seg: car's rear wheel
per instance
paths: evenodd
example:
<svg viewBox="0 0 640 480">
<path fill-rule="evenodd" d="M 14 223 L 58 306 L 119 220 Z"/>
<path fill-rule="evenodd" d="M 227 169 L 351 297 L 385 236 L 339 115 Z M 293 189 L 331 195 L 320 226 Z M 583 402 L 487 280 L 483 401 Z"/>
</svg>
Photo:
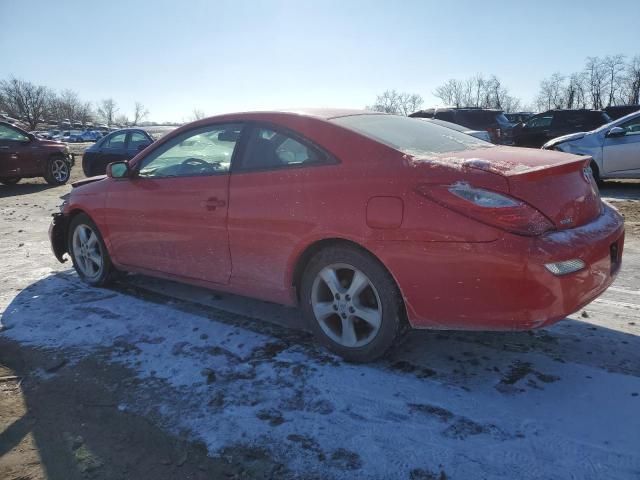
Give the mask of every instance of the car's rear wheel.
<svg viewBox="0 0 640 480">
<path fill-rule="evenodd" d="M 0 184 L 9 185 L 14 185 L 18 183 L 21 179 L 21 177 L 2 177 L 4 178 L 0 178 Z"/>
<path fill-rule="evenodd" d="M 113 278 L 115 271 L 113 267 L 107 250 L 102 237 L 95 223 L 86 214 L 78 214 L 71 220 L 68 236 L 68 251 L 71 257 L 75 269 L 79 276 L 87 283 L 93 286 L 103 286 L 109 283 Z"/>
<path fill-rule="evenodd" d="M 377 260 L 367 253 L 355 248 L 341 246 L 324 249 L 313 257 L 304 272 L 301 285 L 302 308 L 317 339 L 328 348 L 349 361 L 364 362 L 373 360 L 381 356 L 391 347 L 398 336 L 404 323 L 401 297 L 393 279 L 383 266 Z"/>
<path fill-rule="evenodd" d="M 48 184 L 53 185 L 61 185 L 66 183 L 70 179 L 71 168 L 68 161 L 63 156 L 54 156 L 49 159 L 46 172 L 44 177 Z"/>
</svg>

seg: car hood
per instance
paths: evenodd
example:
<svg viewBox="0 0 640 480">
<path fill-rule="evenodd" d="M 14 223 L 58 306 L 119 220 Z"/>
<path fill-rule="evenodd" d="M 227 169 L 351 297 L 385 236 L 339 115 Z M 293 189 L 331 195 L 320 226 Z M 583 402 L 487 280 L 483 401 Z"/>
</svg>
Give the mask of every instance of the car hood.
<svg viewBox="0 0 640 480">
<path fill-rule="evenodd" d="M 97 176 L 90 177 L 83 179 L 79 180 L 71 184 L 73 188 L 81 187 L 82 186 L 99 181 L 108 177 L 105 175 L 99 175 Z"/>
<path fill-rule="evenodd" d="M 551 140 L 544 144 L 543 148 L 548 148 L 561 143 L 578 140 L 583 138 L 590 133 L 588 132 L 579 132 L 575 133 L 569 134 L 563 136 L 557 137 Z"/>
<path fill-rule="evenodd" d="M 38 139 L 38 141 L 41 146 L 48 147 L 55 147 L 62 148 L 66 146 L 63 142 L 57 141 L 56 140 Z"/>
</svg>

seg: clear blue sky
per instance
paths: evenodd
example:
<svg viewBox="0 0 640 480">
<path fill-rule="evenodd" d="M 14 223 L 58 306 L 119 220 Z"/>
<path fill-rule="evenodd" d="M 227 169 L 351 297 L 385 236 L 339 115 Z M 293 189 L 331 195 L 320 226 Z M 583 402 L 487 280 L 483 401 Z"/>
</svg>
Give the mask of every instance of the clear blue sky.
<svg viewBox="0 0 640 480">
<path fill-rule="evenodd" d="M 12 75 L 57 89 L 69 88 L 78 92 L 82 98 L 93 102 L 112 96 L 119 104 L 121 113 L 131 114 L 135 100 L 143 102 L 150 111 L 149 119 L 158 121 L 187 119 L 195 107 L 209 114 L 232 111 L 283 107 L 328 106 L 361 108 L 375 100 L 376 95 L 387 89 L 420 93 L 429 107 L 438 103 L 432 91 L 447 78 L 472 76 L 477 73 L 496 74 L 514 95 L 529 103 L 536 94 L 541 79 L 557 71 L 568 73 L 582 68 L 586 57 L 620 53 L 629 56 L 640 54 L 640 1 L 512 1 L 420 0 L 370 1 L 351 0 L 295 1 L 116 0 L 102 1 L 0 0 L 0 79 Z"/>
</svg>

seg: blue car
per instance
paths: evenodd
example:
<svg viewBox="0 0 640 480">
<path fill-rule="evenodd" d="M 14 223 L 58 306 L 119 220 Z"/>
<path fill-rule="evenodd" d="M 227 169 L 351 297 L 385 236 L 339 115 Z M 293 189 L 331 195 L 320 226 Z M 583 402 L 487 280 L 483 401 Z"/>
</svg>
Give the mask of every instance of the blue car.
<svg viewBox="0 0 640 480">
<path fill-rule="evenodd" d="M 109 163 L 131 159 L 140 151 L 155 141 L 147 132 L 141 129 L 130 128 L 115 131 L 110 133 L 99 140 L 93 145 L 86 149 L 83 156 L 82 165 L 84 174 L 88 177 L 106 174 L 106 167 Z"/>
</svg>

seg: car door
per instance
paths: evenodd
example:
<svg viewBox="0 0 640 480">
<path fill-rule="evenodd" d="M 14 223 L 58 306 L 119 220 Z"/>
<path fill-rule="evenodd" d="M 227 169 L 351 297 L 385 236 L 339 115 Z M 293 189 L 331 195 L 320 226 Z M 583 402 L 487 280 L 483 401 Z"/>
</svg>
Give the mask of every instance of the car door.
<svg viewBox="0 0 640 480">
<path fill-rule="evenodd" d="M 127 151 L 127 155 L 128 159 L 132 158 L 136 155 L 143 149 L 150 145 L 154 141 L 147 135 L 141 131 L 131 131 L 127 136 L 126 145 Z"/>
<path fill-rule="evenodd" d="M 106 166 L 110 163 L 117 161 L 127 160 L 129 158 L 127 154 L 126 144 L 127 132 L 119 131 L 121 132 L 115 132 L 108 136 L 100 145 L 98 149 L 98 154 L 95 158 L 95 162 L 94 171 L 99 171 L 104 173 Z"/>
<path fill-rule="evenodd" d="M 535 116 L 530 119 L 525 123 L 517 134 L 516 140 L 516 144 L 520 146 L 535 147 L 540 147 L 546 142 L 554 116 L 552 112 L 547 113 Z"/>
<path fill-rule="evenodd" d="M 37 145 L 24 133 L 17 129 L 5 124 L 0 124 L 0 177 L 16 177 L 38 173 L 38 156 Z"/>
<path fill-rule="evenodd" d="M 163 143 L 132 165 L 134 174 L 128 178 L 111 180 L 105 206 L 105 218 L 111 250 L 116 262 L 132 267 L 179 277 L 223 284 L 228 282 L 231 270 L 227 222 L 229 178 L 230 165 L 242 128 L 241 124 L 215 124 L 186 131 Z"/>
<path fill-rule="evenodd" d="M 230 246 L 233 263 L 232 284 L 259 298 L 280 298 L 285 301 L 287 286 L 283 280 L 291 253 L 298 244 L 300 238 L 310 234 L 316 224 L 318 213 L 318 203 L 322 202 L 327 186 L 336 183 L 335 170 L 321 167 L 338 163 L 331 156 L 295 133 L 279 129 L 273 126 L 256 124 L 245 134 L 244 152 L 234 163 L 230 184 L 229 229 Z"/>
<path fill-rule="evenodd" d="M 624 128 L 626 132 L 624 136 L 610 137 L 606 137 L 603 146 L 603 161 L 604 171 L 608 174 L 623 174 L 626 176 L 636 176 L 640 177 L 640 115 L 618 126 Z"/>
</svg>

